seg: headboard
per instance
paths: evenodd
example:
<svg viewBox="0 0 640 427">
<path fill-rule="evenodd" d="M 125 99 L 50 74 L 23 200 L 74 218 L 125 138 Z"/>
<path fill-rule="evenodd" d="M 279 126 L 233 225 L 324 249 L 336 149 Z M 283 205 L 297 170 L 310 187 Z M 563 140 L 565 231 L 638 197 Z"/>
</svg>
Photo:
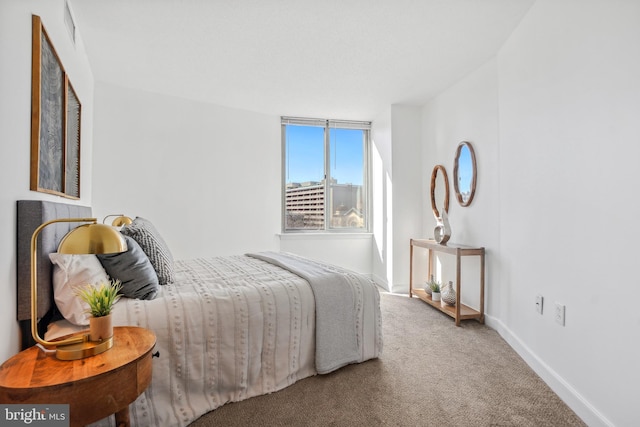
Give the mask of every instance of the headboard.
<svg viewBox="0 0 640 427">
<path fill-rule="evenodd" d="M 30 321 L 31 317 L 31 240 L 33 233 L 38 226 L 47 221 L 60 218 L 87 218 L 92 216 L 90 207 L 38 200 L 19 200 L 17 204 L 17 319 L 20 324 L 23 349 L 29 347 L 35 343 L 32 338 Z M 41 319 L 47 319 L 51 317 L 55 310 L 52 281 L 52 272 L 53 268 L 49 258 L 49 253 L 56 252 L 59 242 L 68 232 L 80 224 L 64 222 L 52 224 L 44 228 L 38 237 L 36 258 L 37 264 L 38 314 Z M 44 321 L 42 326 L 43 330 L 49 321 Z"/>
</svg>

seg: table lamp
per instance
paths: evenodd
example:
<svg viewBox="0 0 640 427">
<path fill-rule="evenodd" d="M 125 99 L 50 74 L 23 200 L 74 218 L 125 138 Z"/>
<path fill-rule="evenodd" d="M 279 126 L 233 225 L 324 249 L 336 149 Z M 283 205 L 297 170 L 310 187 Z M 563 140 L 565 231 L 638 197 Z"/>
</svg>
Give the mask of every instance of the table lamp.
<svg viewBox="0 0 640 427">
<path fill-rule="evenodd" d="M 90 341 L 88 332 L 65 339 L 53 341 L 46 341 L 39 336 L 37 324 L 38 320 L 37 306 L 37 237 L 44 228 L 54 223 L 67 222 L 90 223 L 81 225 L 68 232 L 62 239 L 58 247 L 58 252 L 66 254 L 98 254 L 119 253 L 127 251 L 126 242 L 118 230 L 108 225 L 98 224 L 96 218 L 64 218 L 49 221 L 42 224 L 34 231 L 31 241 L 31 324 L 32 336 L 37 343 L 48 348 L 55 348 L 57 358 L 63 360 L 76 360 L 95 355 L 106 351 L 113 346 L 113 337 L 100 341 Z"/>
<path fill-rule="evenodd" d="M 103 224 L 106 224 L 106 219 L 112 217 L 116 217 L 112 222 L 112 226 L 116 227 L 120 227 L 122 226 L 131 224 L 133 222 L 132 219 L 122 214 L 110 214 L 112 215 L 107 215 L 103 220 Z"/>
</svg>

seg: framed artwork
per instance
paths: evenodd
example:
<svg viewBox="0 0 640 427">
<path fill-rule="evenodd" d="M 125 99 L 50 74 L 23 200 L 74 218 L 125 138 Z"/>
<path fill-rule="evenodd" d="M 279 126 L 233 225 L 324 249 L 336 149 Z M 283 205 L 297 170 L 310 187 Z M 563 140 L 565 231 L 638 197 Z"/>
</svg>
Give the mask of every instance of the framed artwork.
<svg viewBox="0 0 640 427">
<path fill-rule="evenodd" d="M 80 199 L 80 147 L 81 104 L 71 84 L 52 43 L 39 17 L 33 14 L 32 21 L 32 112 L 31 135 L 31 163 L 30 190 L 54 194 L 73 199 Z"/>
</svg>

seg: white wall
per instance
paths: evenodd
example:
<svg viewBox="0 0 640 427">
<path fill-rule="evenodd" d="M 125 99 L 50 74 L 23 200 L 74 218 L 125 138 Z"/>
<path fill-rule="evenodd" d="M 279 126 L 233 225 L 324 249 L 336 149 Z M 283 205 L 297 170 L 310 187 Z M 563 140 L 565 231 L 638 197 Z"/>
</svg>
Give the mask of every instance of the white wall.
<svg viewBox="0 0 640 427">
<path fill-rule="evenodd" d="M 280 231 L 281 181 L 280 119 L 276 116 L 265 115 L 135 90 L 100 84 L 96 84 L 96 105 L 94 175 L 94 210 L 102 216 L 113 213 L 144 217 L 154 223 L 177 259 L 220 255 L 241 254 L 248 251 L 275 250 L 279 245 L 277 235 Z"/>
<path fill-rule="evenodd" d="M 488 314 L 499 317 L 503 290 L 496 278 L 501 267 L 499 244 L 500 231 L 499 210 L 498 114 L 497 69 L 496 60 L 491 60 L 457 84 L 427 104 L 422 111 L 423 136 L 422 169 L 422 192 L 423 226 L 422 237 L 433 237 L 433 231 L 436 224 L 430 200 L 430 178 L 434 166 L 440 164 L 446 168 L 449 184 L 449 216 L 452 232 L 451 242 L 472 246 L 486 247 L 485 309 Z M 475 195 L 469 207 L 463 207 L 458 203 L 454 189 L 454 164 L 456 149 L 461 141 L 470 142 L 476 155 L 477 169 L 477 186 Z M 479 308 L 479 257 L 462 258 L 461 284 L 462 288 L 461 297 L 466 304 L 475 308 Z M 443 255 L 438 257 L 442 265 L 442 275 L 436 274 L 436 279 L 446 282 L 455 280 L 455 256 Z M 427 254 L 416 254 L 414 263 L 418 264 Z"/>
<path fill-rule="evenodd" d="M 423 214 L 421 210 L 424 195 L 419 184 L 422 178 L 420 108 L 411 106 L 399 105 L 391 105 L 392 163 L 391 183 L 393 187 L 392 216 L 393 238 L 391 242 L 392 250 L 393 291 L 408 293 L 410 238 L 425 237 L 420 235 Z"/>
<path fill-rule="evenodd" d="M 323 233 L 317 234 L 313 233 L 307 234 L 280 234 L 280 250 L 297 254 L 343 267 L 361 273 L 371 275 L 371 258 L 372 236 L 368 233 Z"/>
<path fill-rule="evenodd" d="M 391 109 L 380 113 L 372 122 L 371 138 L 372 146 L 372 187 L 373 201 L 372 233 L 373 237 L 372 244 L 372 273 L 374 280 L 386 289 L 391 290 L 393 282 L 392 255 L 393 251 L 389 249 L 393 238 L 393 231 L 392 226 L 393 214 L 392 210 L 393 190 L 391 179 L 392 166 Z"/>
<path fill-rule="evenodd" d="M 72 44 L 63 20 L 64 0 L 35 0 L 27 2 L 13 0 L 0 2 L 0 180 L 2 187 L 0 194 L 0 258 L 0 281 L 4 296 L 0 301 L 0 362 L 19 352 L 20 340 L 16 312 L 16 201 L 23 199 L 43 199 L 90 205 L 91 199 L 91 178 L 93 78 L 80 36 L 76 48 Z M 81 200 L 76 202 L 54 196 L 29 191 L 30 163 L 31 89 L 32 13 L 40 16 L 49 36 L 82 104 L 81 142 Z"/>
<path fill-rule="evenodd" d="M 452 204 L 453 239 L 488 247 L 488 320 L 563 399 L 591 426 L 607 425 L 624 426 L 637 425 L 640 419 L 636 388 L 640 380 L 640 342 L 640 315 L 634 305 L 640 299 L 636 263 L 640 210 L 635 173 L 640 152 L 640 84 L 640 57 L 637 45 L 640 38 L 640 3 L 625 0 L 607 1 L 538 0 L 504 46 L 497 57 L 428 104 L 424 109 L 426 158 L 451 161 L 459 139 L 468 139 L 475 145 L 480 176 L 476 198 L 469 209 Z M 555 324 L 553 306 L 556 301 L 566 305 L 566 326 Z M 543 315 L 535 313 L 535 295 L 546 297 Z"/>
<path fill-rule="evenodd" d="M 422 207 L 421 178 L 421 111 L 419 107 L 400 105 L 391 105 L 388 111 L 383 111 L 372 123 L 374 216 L 373 221 L 372 273 L 376 281 L 391 291 L 407 293 L 409 284 L 409 239 L 421 237 Z"/>
</svg>

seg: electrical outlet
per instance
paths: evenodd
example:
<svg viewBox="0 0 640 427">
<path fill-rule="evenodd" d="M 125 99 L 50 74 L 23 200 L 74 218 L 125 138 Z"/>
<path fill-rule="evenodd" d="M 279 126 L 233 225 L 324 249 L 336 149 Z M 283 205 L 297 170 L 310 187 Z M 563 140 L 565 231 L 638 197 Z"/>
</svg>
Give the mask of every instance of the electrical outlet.
<svg viewBox="0 0 640 427">
<path fill-rule="evenodd" d="M 544 313 L 543 312 L 543 301 L 544 299 L 542 295 L 537 295 L 536 298 L 536 311 L 540 314 Z"/>
<path fill-rule="evenodd" d="M 555 322 L 563 326 L 565 325 L 565 305 L 564 305 L 557 302 L 555 304 Z"/>
</svg>

